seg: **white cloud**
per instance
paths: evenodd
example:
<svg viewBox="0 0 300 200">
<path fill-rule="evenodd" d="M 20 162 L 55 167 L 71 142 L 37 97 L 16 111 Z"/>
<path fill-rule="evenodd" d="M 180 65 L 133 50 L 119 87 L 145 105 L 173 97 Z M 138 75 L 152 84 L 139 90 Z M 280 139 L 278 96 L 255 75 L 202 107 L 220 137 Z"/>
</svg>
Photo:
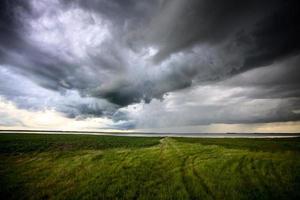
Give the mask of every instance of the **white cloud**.
<svg viewBox="0 0 300 200">
<path fill-rule="evenodd" d="M 199 126 L 218 131 L 225 127 L 229 130 L 237 123 L 275 122 L 296 121 L 300 119 L 299 114 L 299 56 L 289 57 L 292 52 L 287 52 L 280 56 L 276 54 L 284 45 L 265 41 L 278 41 L 284 31 L 274 31 L 267 33 L 273 28 L 268 28 L 269 18 L 265 19 L 264 4 L 247 2 L 242 4 L 228 12 L 227 6 L 236 5 L 235 1 L 215 4 L 208 1 L 186 1 L 176 0 L 167 2 L 157 1 L 131 1 L 127 2 L 110 0 L 94 1 L 29 0 L 23 5 L 29 4 L 32 9 L 19 9 L 16 3 L 16 19 L 10 19 L 16 26 L 10 26 L 0 42 L 1 60 L 0 71 L 0 97 L 12 103 L 3 103 L 2 119 L 1 123 L 10 126 L 14 123 L 26 126 L 51 127 L 55 128 L 64 122 L 75 128 L 74 122 L 95 127 L 98 122 L 114 128 L 124 127 L 151 128 Z M 246 13 L 250 5 L 258 13 Z M 276 3 L 270 11 L 270 16 L 280 5 Z M 38 117 L 28 121 L 26 116 L 31 114 Z M 286 36 L 282 43 L 293 44 Z M 201 26 L 195 26 L 196 19 L 200 20 Z M 261 31 L 267 34 L 255 34 Z M 20 118 L 13 113 L 20 113 Z M 214 23 L 222 21 L 218 26 Z M 262 63 L 269 66 L 261 67 Z"/>
<path fill-rule="evenodd" d="M 32 129 L 60 130 L 91 130 L 106 129 L 113 126 L 114 124 L 111 119 L 97 117 L 81 119 L 71 118 L 66 117 L 65 115 L 56 111 L 52 109 L 48 109 L 37 111 L 31 111 L 24 109 L 17 108 L 12 102 L 9 102 L 0 98 L 0 122 L 1 120 L 0 128 L 7 129 L 5 128 L 20 129 L 25 129 L 23 128 Z M 4 123 L 9 121 L 9 125 Z"/>
<path fill-rule="evenodd" d="M 139 132 L 139 131 L 143 132 L 147 132 L 166 133 L 299 133 L 300 127 L 300 121 L 295 121 L 291 122 L 281 122 L 265 123 L 243 124 L 218 124 L 202 125 L 190 126 L 168 127 L 164 128 L 144 129 L 138 129 L 135 131 Z"/>
<path fill-rule="evenodd" d="M 28 25 L 28 40 L 37 45 L 42 49 L 46 49 L 51 53 L 58 56 L 64 56 L 64 58 L 70 61 L 75 58 L 78 59 L 86 59 L 88 51 L 94 48 L 99 48 L 104 41 L 110 38 L 109 26 L 108 22 L 103 19 L 98 15 L 86 11 L 78 7 L 65 8 L 61 6 L 58 0 L 48 2 L 50 1 L 41 0 L 43 1 L 32 1 L 31 4 L 36 14 L 32 17 L 25 17 L 24 23 Z"/>
<path fill-rule="evenodd" d="M 157 100 L 152 100 L 149 104 L 143 103 L 132 105 L 122 109 L 121 110 L 126 113 L 137 122 L 137 128 L 160 128 L 172 126 L 203 125 L 219 123 L 226 124 L 249 123 L 280 121 L 285 118 L 288 119 L 294 115 L 293 110 L 293 106 L 290 106 L 289 99 L 255 99 L 242 95 L 248 93 L 248 90 L 253 90 L 253 88 L 243 87 L 228 87 L 220 85 L 209 85 L 197 86 L 188 89 L 172 92 L 165 96 L 163 101 Z"/>
</svg>

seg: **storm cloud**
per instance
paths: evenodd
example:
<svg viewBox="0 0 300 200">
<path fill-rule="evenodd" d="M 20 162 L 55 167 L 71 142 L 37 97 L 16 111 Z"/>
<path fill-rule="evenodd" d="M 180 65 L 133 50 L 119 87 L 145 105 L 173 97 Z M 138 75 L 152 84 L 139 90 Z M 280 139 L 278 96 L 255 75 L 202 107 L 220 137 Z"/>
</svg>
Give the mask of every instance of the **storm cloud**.
<svg viewBox="0 0 300 200">
<path fill-rule="evenodd" d="M 53 109 L 68 118 L 83 119 L 98 117 L 111 120 L 111 128 L 119 129 L 169 127 L 171 126 L 202 125 L 217 123 L 261 123 L 295 121 L 300 121 L 300 86 L 299 70 L 300 60 L 300 6 L 298 0 L 248 0 L 244 1 L 232 0 L 225 1 L 213 0 L 155 0 L 151 1 L 117 0 L 3 0 L 0 4 L 0 97 L 22 109 L 38 112 L 47 109 Z M 11 126 L 13 120 L 7 115 L 1 122 Z"/>
</svg>

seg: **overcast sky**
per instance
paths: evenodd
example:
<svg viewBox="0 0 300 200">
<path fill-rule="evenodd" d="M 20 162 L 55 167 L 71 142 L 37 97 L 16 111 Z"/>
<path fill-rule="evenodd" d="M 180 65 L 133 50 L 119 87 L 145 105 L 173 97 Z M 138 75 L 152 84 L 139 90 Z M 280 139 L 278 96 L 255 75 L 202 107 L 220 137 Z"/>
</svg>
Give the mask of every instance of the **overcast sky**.
<svg viewBox="0 0 300 200">
<path fill-rule="evenodd" d="M 128 130 L 190 132 L 300 132 L 300 7 L 299 0 L 130 0 L 1 0 L 0 5 L 0 129 L 105 130 Z"/>
</svg>

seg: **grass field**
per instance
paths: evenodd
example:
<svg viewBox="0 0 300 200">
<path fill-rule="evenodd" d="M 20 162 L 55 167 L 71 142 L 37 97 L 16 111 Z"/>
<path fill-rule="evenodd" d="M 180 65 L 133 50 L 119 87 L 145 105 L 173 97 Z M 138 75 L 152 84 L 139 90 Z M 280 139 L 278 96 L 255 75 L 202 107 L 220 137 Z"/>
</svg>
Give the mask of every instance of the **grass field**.
<svg viewBox="0 0 300 200">
<path fill-rule="evenodd" d="M 101 136 L 17 134 L 0 134 L 0 191 L 1 199 L 152 199 L 255 199 L 300 199 L 300 138 L 282 139 L 214 139 L 168 138 L 148 138 Z"/>
</svg>

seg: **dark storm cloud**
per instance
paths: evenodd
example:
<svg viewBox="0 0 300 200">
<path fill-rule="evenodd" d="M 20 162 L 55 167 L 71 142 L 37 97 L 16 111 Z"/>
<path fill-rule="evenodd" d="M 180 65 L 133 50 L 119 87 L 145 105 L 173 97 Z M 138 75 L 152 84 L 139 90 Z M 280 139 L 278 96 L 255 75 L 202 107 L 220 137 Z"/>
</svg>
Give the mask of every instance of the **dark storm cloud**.
<svg viewBox="0 0 300 200">
<path fill-rule="evenodd" d="M 160 46 L 160 52 L 154 57 L 159 62 L 173 53 L 197 44 L 198 43 L 208 43 L 215 44 L 223 41 L 239 30 L 246 29 L 262 17 L 263 13 L 266 14 L 278 7 L 278 1 L 272 1 L 272 5 L 269 1 L 241 1 L 235 0 L 223 1 L 213 0 L 211 1 L 207 0 L 197 1 L 199 0 L 185 1 L 176 0 L 174 1 L 166 1 L 158 14 L 154 19 L 151 28 L 155 30 L 150 33 L 150 38 Z"/>
<path fill-rule="evenodd" d="M 300 81 L 299 77 L 300 71 L 299 66 L 300 60 L 300 56 L 298 55 L 280 62 L 275 63 L 272 65 L 254 69 L 243 74 L 238 75 L 230 79 L 225 81 L 224 85 L 231 87 L 236 86 L 253 88 L 253 89 L 245 93 L 238 95 L 242 96 L 246 96 L 250 98 L 263 99 L 267 99 L 300 98 Z"/>
<path fill-rule="evenodd" d="M 16 10 L 17 9 L 24 11 L 29 11 L 30 9 L 27 3 L 23 1 L 19 0 L 4 0 L 0 2 L 0 38 L 1 48 L 12 48 L 16 47 L 21 43 L 23 42 L 21 38 L 21 33 L 19 32 L 20 28 L 22 25 L 18 19 L 17 13 Z"/>
<path fill-rule="evenodd" d="M 253 67 L 264 65 L 268 65 L 279 59 L 282 59 L 289 56 L 298 54 L 300 50 L 300 40 L 299 36 L 300 32 L 300 28 L 299 26 L 300 22 L 299 5 L 300 7 L 299 1 L 291 0 L 283 1 L 280 8 L 276 10 L 255 24 L 254 29 L 249 33 L 248 37 L 252 37 L 254 43 L 254 47 L 248 50 L 246 56 L 244 68 L 247 69 Z"/>
<path fill-rule="evenodd" d="M 151 44 L 158 46 L 159 51 L 153 58 L 155 62 L 167 60 L 170 55 L 187 51 L 195 46 L 205 44 L 211 45 L 225 56 L 220 61 L 222 66 L 214 69 L 215 58 L 208 58 L 206 62 L 200 61 L 203 60 L 202 55 L 195 54 L 193 58 L 184 63 L 177 63 L 169 67 L 174 69 L 171 73 L 163 77 L 163 83 L 170 86 L 164 90 L 158 89 L 155 85 L 159 82 L 148 82 L 142 83 L 137 87 L 132 87 L 129 92 L 125 92 L 124 88 L 117 89 L 108 93 L 108 97 L 119 102 L 123 105 L 139 101 L 145 97 L 144 100 L 161 97 L 168 91 L 172 91 L 190 86 L 193 79 L 201 81 L 217 81 L 248 70 L 253 68 L 272 64 L 274 62 L 294 55 L 298 53 L 300 48 L 299 39 L 299 9 L 298 2 L 293 0 L 285 1 L 238 1 L 232 0 L 227 2 L 209 1 L 190 1 L 186 2 L 178 1 L 165 1 L 160 4 L 160 9 L 152 19 L 146 37 Z M 199 59 L 192 67 L 190 63 L 192 59 Z M 236 57 L 233 56 L 229 54 L 236 54 Z M 124 102 L 119 101 L 123 98 Z M 174 85 L 171 83 L 179 83 Z"/>
<path fill-rule="evenodd" d="M 115 41 L 107 41 L 102 48 L 105 52 L 101 53 L 97 53 L 98 49 L 87 49 L 88 56 L 83 60 L 79 60 L 75 57 L 71 62 L 64 59 L 63 55 L 54 55 L 46 51 L 52 47 L 43 46 L 41 47 L 24 37 L 28 28 L 25 23 L 21 23 L 24 18 L 30 20 L 36 20 L 42 14 L 31 9 L 30 4 L 20 1 L 4 1 L 3 11 L 1 18 L 1 45 L 0 43 L 1 58 L 0 63 L 9 65 L 11 70 L 29 77 L 43 87 L 62 92 L 66 89 L 74 89 L 79 90 L 82 95 L 92 95 L 88 92 L 102 83 L 102 76 L 110 76 L 109 73 L 119 73 L 124 70 L 125 65 L 127 64 L 121 54 L 113 44 Z M 109 18 L 112 13 L 131 13 L 131 6 L 127 6 L 127 11 L 123 12 L 123 7 L 124 3 L 120 2 L 103 2 L 99 7 L 99 3 L 90 1 L 90 3 L 78 2 L 78 5 L 82 6 L 86 9 L 92 8 Z M 131 97 L 137 95 L 129 92 L 125 95 L 125 99 L 121 100 L 118 96 L 123 96 L 117 92 L 114 98 L 114 92 L 110 91 L 111 95 L 103 95 L 113 102 L 122 105 L 133 103 L 132 98 L 141 100 L 141 96 Z M 67 7 L 60 7 L 63 11 L 69 9 L 68 7 L 77 2 L 73 2 L 65 5 Z M 122 20 L 126 19 L 125 15 L 118 18 Z M 116 20 L 119 24 L 117 17 L 110 20 Z M 21 13 L 26 13 L 22 17 Z M 57 17 L 54 13 L 53 18 Z M 60 26 L 54 28 L 60 29 Z M 104 14 L 104 11 L 109 12 Z M 106 7 L 104 10 L 102 6 Z"/>
<path fill-rule="evenodd" d="M 34 111 L 49 109 L 54 109 L 60 112 L 65 113 L 65 116 L 72 118 L 84 118 L 98 116 L 104 116 L 111 117 L 115 113 L 118 108 L 118 106 L 112 104 L 107 101 L 102 99 L 98 99 L 91 97 L 84 97 L 75 90 L 67 90 L 63 92 L 58 92 L 55 90 L 44 88 L 40 86 L 33 81 L 21 75 L 16 74 L 11 72 L 9 68 L 2 66 L 0 69 L 0 97 L 4 97 L 5 100 L 11 101 L 15 103 L 19 108 Z"/>
<path fill-rule="evenodd" d="M 145 16 L 150 15 L 150 11 L 154 8 L 157 1 L 152 1 L 152 2 L 145 0 L 138 1 L 132 0 L 113 0 L 109 1 L 103 0 L 91 0 L 87 1 L 81 0 L 63 0 L 66 6 L 79 5 L 80 7 L 88 10 L 97 12 L 111 20 L 121 24 L 128 20 L 132 19 L 145 18 Z"/>
<path fill-rule="evenodd" d="M 59 82 L 59 76 L 65 77 L 65 69 L 59 66 L 66 65 L 66 64 L 58 59 L 59 58 L 52 57 L 41 50 L 37 48 L 28 41 L 25 40 L 23 36 L 25 27 L 20 18 L 21 17 L 20 13 L 31 13 L 31 9 L 27 1 L 11 0 L 5 0 L 1 1 L 0 10 L 0 57 L 0 64 L 6 64 L 11 65 L 11 68 L 22 74 L 28 75 L 30 76 L 42 85 L 50 88 L 57 89 Z"/>
<path fill-rule="evenodd" d="M 129 115 L 119 114 L 117 109 L 141 102 L 150 103 L 154 99 L 162 100 L 169 93 L 183 90 L 195 86 L 205 84 L 223 84 L 229 87 L 250 87 L 254 89 L 235 94 L 251 99 L 276 99 L 281 98 L 287 101 L 276 111 L 283 113 L 288 104 L 289 113 L 293 108 L 299 109 L 294 99 L 299 97 L 299 56 L 300 44 L 299 40 L 300 30 L 299 4 L 297 0 L 248 0 L 244 1 L 236 0 L 219 1 L 215 0 L 157 0 L 153 1 L 115 0 L 67 0 L 39 1 L 3 0 L 0 4 L 0 64 L 2 68 L 21 77 L 20 82 L 28 79 L 42 88 L 35 90 L 45 94 L 40 96 L 36 92 L 30 91 L 21 83 L 16 86 L 12 84 L 4 84 L 0 87 L 2 96 L 26 108 L 34 107 L 28 99 L 38 95 L 42 100 L 47 94 L 56 99 L 54 108 L 65 113 L 70 117 L 101 116 L 112 118 L 121 127 L 135 127 Z M 295 114 L 275 115 L 269 117 L 241 119 L 245 122 L 292 120 L 299 119 Z M 224 120 L 228 111 L 221 106 L 225 114 L 207 119 L 201 118 L 203 123 L 241 121 L 235 116 L 230 120 Z M 2 80 L 12 76 L 3 73 L 0 76 Z M 221 108 L 216 105 L 210 112 L 216 112 Z M 245 72 L 249 75 L 248 79 L 239 75 Z M 63 97 L 67 99 L 64 104 L 58 103 Z M 75 91 L 77 102 L 71 101 Z M 201 108 L 205 114 L 211 108 Z M 39 106 L 37 98 L 34 102 Z M 45 105 L 40 105 L 39 109 Z"/>
<path fill-rule="evenodd" d="M 291 54 L 299 50 L 299 6 L 299 2 L 295 0 L 255 1 L 240 1 L 236 0 L 222 1 L 215 0 L 211 1 L 200 1 L 194 0 L 192 1 L 166 1 L 165 5 L 161 8 L 162 12 L 154 19 L 153 24 L 154 31 L 150 32 L 150 36 L 160 47 L 160 52 L 154 57 L 158 61 L 162 60 L 171 54 L 199 43 L 206 43 L 217 44 L 231 37 L 236 37 L 240 45 L 244 45 L 252 55 L 246 55 L 246 66 L 250 65 L 253 66 L 264 64 L 270 62 L 274 59 Z M 242 37 L 248 37 L 248 41 L 255 44 L 249 44 L 245 41 L 242 41 Z"/>
</svg>

